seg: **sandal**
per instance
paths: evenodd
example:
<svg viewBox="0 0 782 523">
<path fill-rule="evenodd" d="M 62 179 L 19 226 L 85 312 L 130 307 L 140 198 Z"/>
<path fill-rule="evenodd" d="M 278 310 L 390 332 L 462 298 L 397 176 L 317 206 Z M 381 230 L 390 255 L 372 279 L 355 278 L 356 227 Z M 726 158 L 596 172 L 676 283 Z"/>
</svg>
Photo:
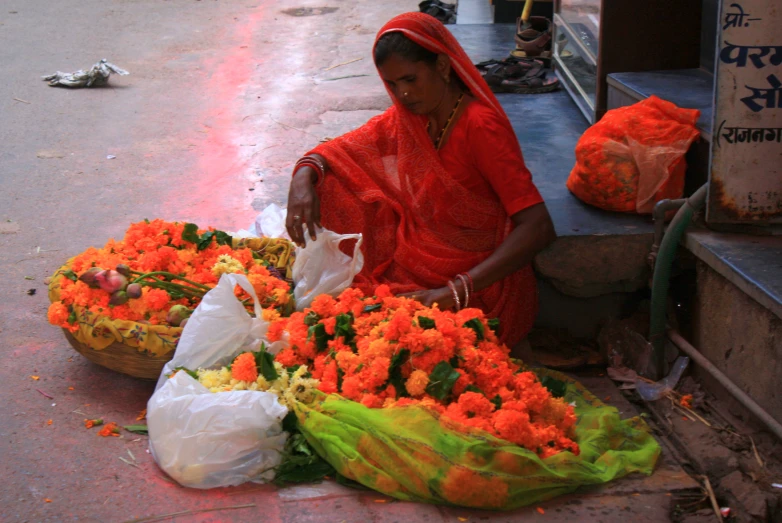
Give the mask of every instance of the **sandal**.
<svg viewBox="0 0 782 523">
<path fill-rule="evenodd" d="M 537 94 L 550 92 L 558 90 L 560 86 L 559 78 L 554 77 L 548 77 L 545 72 L 540 75 L 521 79 L 507 79 L 502 81 L 498 90 L 492 89 L 494 92 L 503 93 L 528 94 Z"/>
<path fill-rule="evenodd" d="M 425 0 L 419 3 L 419 8 L 420 12 L 426 13 L 442 22 L 444 24 L 456 24 L 456 6 L 452 4 L 448 4 L 440 1 L 441 0 Z"/>
<path fill-rule="evenodd" d="M 535 94 L 553 91 L 559 88 L 559 80 L 555 77 L 547 77 L 543 61 L 510 56 L 502 60 L 489 60 L 476 65 L 493 92 L 500 93 Z"/>
<path fill-rule="evenodd" d="M 523 28 L 523 23 L 521 18 L 517 18 L 517 27 L 515 39 L 516 45 L 516 49 L 510 53 L 511 55 L 518 58 L 523 57 L 532 57 L 542 59 L 547 61 L 551 59 L 551 43 L 552 37 L 551 22 L 548 18 L 536 16 L 529 18 L 527 27 Z M 550 66 L 550 61 L 545 64 Z"/>
<path fill-rule="evenodd" d="M 505 68 L 510 68 L 509 74 L 517 76 L 523 73 L 526 74 L 527 71 L 534 68 L 537 72 L 544 64 L 538 60 L 509 56 L 501 60 L 493 59 L 475 64 L 475 66 L 484 77 L 490 70 L 496 66 L 501 66 Z"/>
</svg>

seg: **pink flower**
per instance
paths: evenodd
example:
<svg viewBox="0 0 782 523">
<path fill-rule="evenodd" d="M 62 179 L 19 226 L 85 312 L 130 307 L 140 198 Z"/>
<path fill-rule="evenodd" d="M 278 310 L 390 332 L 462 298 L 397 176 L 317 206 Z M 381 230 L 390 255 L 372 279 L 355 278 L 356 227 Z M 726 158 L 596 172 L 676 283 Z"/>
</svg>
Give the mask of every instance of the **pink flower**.
<svg viewBox="0 0 782 523">
<path fill-rule="evenodd" d="M 98 273 L 94 276 L 95 281 L 97 282 L 101 289 L 109 293 L 113 293 L 119 290 L 124 290 L 128 283 L 126 277 L 114 270 L 105 270 Z"/>
</svg>

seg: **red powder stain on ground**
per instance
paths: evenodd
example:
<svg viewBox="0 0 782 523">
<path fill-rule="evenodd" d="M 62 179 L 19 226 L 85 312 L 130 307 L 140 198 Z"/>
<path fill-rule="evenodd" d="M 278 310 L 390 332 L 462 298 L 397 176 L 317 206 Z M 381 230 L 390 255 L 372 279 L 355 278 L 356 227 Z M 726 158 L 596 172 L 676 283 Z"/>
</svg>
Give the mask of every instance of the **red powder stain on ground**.
<svg viewBox="0 0 782 523">
<path fill-rule="evenodd" d="M 50 352 L 56 347 L 55 343 L 48 341 L 42 342 L 30 342 L 24 343 L 20 345 L 19 349 L 14 351 L 14 355 L 24 355 L 37 354 L 42 351 Z"/>
<path fill-rule="evenodd" d="M 207 72 L 204 85 L 207 108 L 197 121 L 203 122 L 200 134 L 201 139 L 197 149 L 199 156 L 193 176 L 187 188 L 181 188 L 169 196 L 165 204 L 170 214 L 193 221 L 202 227 L 211 226 L 227 230 L 246 228 L 253 222 L 256 212 L 244 203 L 248 183 L 242 181 L 248 168 L 247 161 L 241 158 L 239 126 L 243 115 L 247 110 L 243 97 L 246 85 L 262 60 L 252 55 L 253 41 L 265 16 L 263 5 L 252 11 L 223 36 L 213 40 L 226 47 L 218 57 L 201 65 L 201 70 Z M 192 139 L 185 138 L 186 143 Z"/>
</svg>

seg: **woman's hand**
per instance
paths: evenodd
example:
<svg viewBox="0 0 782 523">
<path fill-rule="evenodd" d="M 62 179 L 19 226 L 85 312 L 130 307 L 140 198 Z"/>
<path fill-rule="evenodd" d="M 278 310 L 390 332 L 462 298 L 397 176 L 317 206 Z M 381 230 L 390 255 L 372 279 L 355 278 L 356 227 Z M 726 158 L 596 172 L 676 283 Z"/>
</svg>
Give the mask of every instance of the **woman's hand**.
<svg viewBox="0 0 782 523">
<path fill-rule="evenodd" d="M 398 296 L 410 298 L 418 301 L 424 305 L 430 307 L 437 303 L 440 310 L 447 310 L 452 308 L 455 304 L 452 292 L 448 286 L 435 289 L 424 289 L 417 291 L 401 294 Z"/>
<path fill-rule="evenodd" d="M 316 226 L 320 227 L 320 202 L 314 187 L 314 181 L 317 176 L 316 171 L 307 165 L 299 169 L 293 177 L 289 190 L 287 210 L 286 227 L 289 235 L 294 243 L 300 246 L 305 246 L 305 237 L 304 226 L 306 225 L 311 239 L 316 240 Z"/>
</svg>

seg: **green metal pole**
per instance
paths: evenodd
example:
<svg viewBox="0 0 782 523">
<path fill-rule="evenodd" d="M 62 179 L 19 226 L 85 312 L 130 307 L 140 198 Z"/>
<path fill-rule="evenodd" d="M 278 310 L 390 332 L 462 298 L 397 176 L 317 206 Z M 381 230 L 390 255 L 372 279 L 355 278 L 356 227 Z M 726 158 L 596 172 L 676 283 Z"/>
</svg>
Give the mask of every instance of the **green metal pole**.
<svg viewBox="0 0 782 523">
<path fill-rule="evenodd" d="M 666 328 L 666 306 L 671 269 L 679 243 L 691 221 L 693 214 L 705 204 L 707 189 L 706 183 L 693 194 L 677 212 L 664 235 L 658 253 L 653 272 L 649 342 L 652 344 L 653 350 L 652 356 L 659 379 L 664 371 L 665 358 L 664 351 Z"/>
</svg>

